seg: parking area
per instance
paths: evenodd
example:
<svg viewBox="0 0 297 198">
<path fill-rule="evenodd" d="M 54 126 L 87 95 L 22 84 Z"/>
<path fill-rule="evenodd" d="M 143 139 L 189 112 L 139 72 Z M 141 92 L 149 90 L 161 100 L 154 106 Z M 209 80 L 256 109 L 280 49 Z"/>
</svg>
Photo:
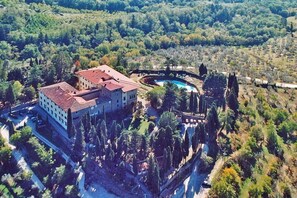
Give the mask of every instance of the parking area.
<svg viewBox="0 0 297 198">
<path fill-rule="evenodd" d="M 34 125 L 37 128 L 41 128 L 39 127 L 45 126 L 46 122 L 42 118 L 35 109 L 35 106 L 30 106 L 26 107 L 23 107 L 25 108 L 16 111 L 12 111 L 12 112 L 7 114 L 7 117 L 11 120 L 12 120 L 17 130 L 18 130 L 27 125 L 31 125 L 30 126 Z"/>
</svg>

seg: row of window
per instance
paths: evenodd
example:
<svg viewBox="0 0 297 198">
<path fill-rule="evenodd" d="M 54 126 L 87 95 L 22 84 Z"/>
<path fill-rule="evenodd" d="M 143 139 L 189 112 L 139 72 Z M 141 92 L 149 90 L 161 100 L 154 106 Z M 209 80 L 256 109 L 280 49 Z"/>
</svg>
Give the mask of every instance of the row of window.
<svg viewBox="0 0 297 198">
<path fill-rule="evenodd" d="M 41 96 L 40 97 L 40 104 L 49 114 L 50 112 L 52 116 L 53 114 L 53 119 L 54 117 L 57 121 L 58 119 L 60 123 L 65 124 L 67 123 L 67 117 L 65 114 L 63 117 L 63 113 L 62 113 L 56 109 L 62 109 L 56 105 L 54 105 L 54 112 L 53 109 L 53 104 L 49 105 L 49 102 L 45 102 L 47 101 Z M 55 112 L 58 111 L 58 114 Z M 50 106 L 51 108 L 48 107 Z"/>
<path fill-rule="evenodd" d="M 44 95 L 44 99 L 42 95 L 40 95 L 40 100 L 42 104 L 42 101 L 49 106 L 49 104 L 51 108 L 53 108 L 53 105 L 54 103 L 55 111 L 57 111 L 63 116 L 63 113 L 60 112 L 64 110 L 62 108 L 58 106 L 49 99 L 45 96 Z M 51 101 L 51 105 L 50 105 L 49 100 Z M 64 115 L 65 119 L 66 117 L 66 115 Z M 46 99 L 45 98 L 47 98 L 47 102 Z M 59 111 L 57 110 L 61 110 Z M 66 114 L 65 112 L 64 114 Z"/>
<path fill-rule="evenodd" d="M 130 95 L 130 99 L 132 99 L 136 98 L 136 94 L 132 95 Z"/>
</svg>

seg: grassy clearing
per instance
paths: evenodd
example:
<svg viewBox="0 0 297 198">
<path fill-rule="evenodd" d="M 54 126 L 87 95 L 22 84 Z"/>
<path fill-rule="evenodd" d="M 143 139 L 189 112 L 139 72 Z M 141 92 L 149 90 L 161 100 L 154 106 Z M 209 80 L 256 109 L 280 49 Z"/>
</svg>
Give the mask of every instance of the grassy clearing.
<svg viewBox="0 0 297 198">
<path fill-rule="evenodd" d="M 0 184 L 0 196 L 3 197 L 1 196 L 9 198 L 13 198 L 12 194 L 10 193 L 8 189 L 4 184 Z"/>
<path fill-rule="evenodd" d="M 141 123 L 138 132 L 139 130 L 140 134 L 145 134 L 145 131 L 147 131 L 149 124 L 149 122 L 145 120 L 144 119 Z"/>
<path fill-rule="evenodd" d="M 143 118 L 139 121 L 138 122 L 133 119 L 129 127 L 128 126 L 128 130 L 136 130 L 141 134 L 145 134 L 146 130 L 148 129 L 149 123 L 146 119 Z"/>
</svg>

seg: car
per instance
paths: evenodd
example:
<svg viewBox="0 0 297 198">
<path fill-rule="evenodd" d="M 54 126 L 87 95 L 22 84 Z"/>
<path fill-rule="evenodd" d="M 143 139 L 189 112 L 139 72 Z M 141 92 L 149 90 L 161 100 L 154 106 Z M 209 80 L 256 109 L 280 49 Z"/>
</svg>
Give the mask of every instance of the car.
<svg viewBox="0 0 297 198">
<path fill-rule="evenodd" d="M 11 118 L 18 119 L 18 116 L 14 113 L 10 113 L 9 115 Z"/>
<path fill-rule="evenodd" d="M 211 184 L 209 182 L 205 181 L 203 181 L 202 186 L 202 187 L 207 188 L 211 188 Z"/>
<path fill-rule="evenodd" d="M 31 117 L 31 119 L 33 122 L 37 121 L 37 118 L 35 117 Z"/>
</svg>

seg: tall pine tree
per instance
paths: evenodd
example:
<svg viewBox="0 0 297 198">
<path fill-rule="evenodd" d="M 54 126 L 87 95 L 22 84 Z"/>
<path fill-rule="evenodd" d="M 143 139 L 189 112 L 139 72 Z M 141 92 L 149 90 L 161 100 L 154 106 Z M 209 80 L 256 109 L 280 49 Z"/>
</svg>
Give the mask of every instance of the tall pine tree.
<svg viewBox="0 0 297 198">
<path fill-rule="evenodd" d="M 189 104 L 189 108 L 190 112 L 193 112 L 194 104 L 194 93 L 195 92 L 191 91 Z"/>
<path fill-rule="evenodd" d="M 199 126 L 195 127 L 195 130 L 191 140 L 192 144 L 192 148 L 193 152 L 196 152 L 199 142 L 199 135 L 198 137 L 199 133 L 198 129 L 197 131 L 198 127 Z"/>
<path fill-rule="evenodd" d="M 154 194 L 158 194 L 160 189 L 160 176 L 159 167 L 153 155 L 150 155 L 149 160 L 149 165 L 147 177 L 147 182 L 148 186 Z"/>
<path fill-rule="evenodd" d="M 178 136 L 177 138 L 176 136 L 174 145 L 173 158 L 173 162 L 172 162 L 174 167 L 177 168 L 181 161 L 182 160 L 183 152 L 181 140 Z"/>
<path fill-rule="evenodd" d="M 82 160 L 84 152 L 85 152 L 85 145 L 84 132 L 85 134 L 84 128 L 82 123 L 80 123 L 80 126 L 78 130 L 77 129 L 75 134 L 74 141 L 74 142 L 72 150 L 72 158 L 74 161 L 78 161 Z"/>
<path fill-rule="evenodd" d="M 197 94 L 198 93 L 194 93 L 193 104 L 193 108 L 192 112 L 195 113 L 197 112 L 198 105 Z"/>
<path fill-rule="evenodd" d="M 69 108 L 67 112 L 67 129 L 68 137 L 71 138 L 74 136 L 73 131 L 73 122 L 71 109 Z"/>
<path fill-rule="evenodd" d="M 180 101 L 179 110 L 182 111 L 187 111 L 188 103 L 187 105 L 188 96 L 185 88 L 184 88 L 180 90 Z"/>
<path fill-rule="evenodd" d="M 208 135 L 208 139 L 210 142 L 214 142 L 216 141 L 217 131 L 220 127 L 220 123 L 219 120 L 216 106 L 213 104 L 210 109 L 207 116 L 206 121 L 207 119 L 206 127 Z"/>
<path fill-rule="evenodd" d="M 176 85 L 170 82 L 167 82 L 165 86 L 165 95 L 163 100 L 162 107 L 163 111 L 169 111 L 177 107 L 178 101 L 177 95 L 176 95 L 175 91 L 177 87 L 176 86 Z"/>
<path fill-rule="evenodd" d="M 207 74 L 207 70 L 206 66 L 202 63 L 201 64 L 199 67 L 199 74 L 201 77 Z"/>
<path fill-rule="evenodd" d="M 227 104 L 229 107 L 229 108 L 233 110 L 235 117 L 236 120 L 238 116 L 239 103 L 236 95 L 233 89 L 231 89 L 231 90 L 227 96 Z"/>
<path fill-rule="evenodd" d="M 187 130 L 185 134 L 185 139 L 183 143 L 183 156 L 186 160 L 186 158 L 189 154 L 189 135 Z"/>
</svg>

